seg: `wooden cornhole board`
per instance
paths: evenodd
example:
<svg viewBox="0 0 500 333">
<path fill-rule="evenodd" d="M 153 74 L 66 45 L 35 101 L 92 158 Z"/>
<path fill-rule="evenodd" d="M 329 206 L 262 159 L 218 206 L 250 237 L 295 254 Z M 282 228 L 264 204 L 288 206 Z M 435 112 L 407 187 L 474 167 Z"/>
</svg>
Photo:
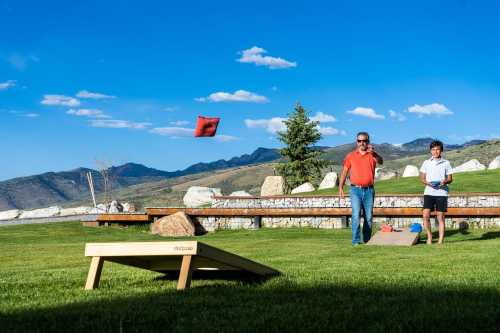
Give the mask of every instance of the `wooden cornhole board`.
<svg viewBox="0 0 500 333">
<path fill-rule="evenodd" d="M 386 232 L 378 231 L 370 240 L 366 245 L 383 245 L 406 246 L 411 246 L 417 243 L 419 237 L 419 233 L 415 233 L 411 232 L 407 229 L 402 229 L 402 230 L 390 232 Z"/>
<path fill-rule="evenodd" d="M 164 273 L 180 271 L 177 287 L 177 290 L 182 290 L 190 286 L 192 271 L 197 270 L 245 271 L 261 276 L 278 275 L 279 271 L 229 252 L 219 249 L 197 241 L 172 241 L 168 242 L 125 242 L 103 243 L 86 243 L 85 255 L 92 258 L 85 288 L 86 290 L 93 289 L 98 287 L 104 261 L 108 261 Z"/>
</svg>

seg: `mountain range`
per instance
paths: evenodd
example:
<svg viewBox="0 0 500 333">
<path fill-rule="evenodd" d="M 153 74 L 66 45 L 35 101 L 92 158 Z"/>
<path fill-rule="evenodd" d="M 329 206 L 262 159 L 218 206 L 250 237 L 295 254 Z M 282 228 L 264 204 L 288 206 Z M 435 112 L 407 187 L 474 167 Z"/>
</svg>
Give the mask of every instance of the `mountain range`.
<svg viewBox="0 0 500 333">
<path fill-rule="evenodd" d="M 0 182 L 0 211 L 11 209 L 29 209 L 86 200 L 90 197 L 86 174 L 91 171 L 94 181 L 94 186 L 97 194 L 102 193 L 104 189 L 102 171 L 86 168 L 78 168 L 68 171 L 43 173 L 38 175 L 15 178 Z M 170 172 L 159 170 L 135 163 L 128 163 L 118 166 L 113 166 L 106 170 L 112 190 L 128 188 L 135 185 L 169 180 L 169 183 L 177 183 L 174 179 L 182 179 L 187 176 L 227 169 L 267 163 L 280 160 L 279 149 L 258 148 L 252 154 L 246 154 L 226 160 L 222 159 L 214 162 L 193 164 L 185 169 Z M 387 160 L 393 160 L 415 156 L 428 151 L 432 138 L 421 138 L 399 145 L 384 143 L 376 145 L 376 150 Z M 323 152 L 323 158 L 330 160 L 335 164 L 340 165 L 346 153 L 354 149 L 355 143 L 329 147 L 316 147 Z M 484 140 L 473 140 L 460 145 L 451 145 L 445 146 L 445 150 L 455 150 L 484 143 Z"/>
</svg>

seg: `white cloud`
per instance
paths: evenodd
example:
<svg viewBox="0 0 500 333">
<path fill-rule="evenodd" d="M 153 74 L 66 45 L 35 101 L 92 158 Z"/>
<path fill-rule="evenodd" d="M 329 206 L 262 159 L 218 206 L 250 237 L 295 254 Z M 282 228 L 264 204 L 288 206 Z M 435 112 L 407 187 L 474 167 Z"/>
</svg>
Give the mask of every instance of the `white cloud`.
<svg viewBox="0 0 500 333">
<path fill-rule="evenodd" d="M 346 132 L 343 130 L 339 130 L 335 128 L 331 127 L 324 127 L 318 126 L 318 129 L 321 134 L 325 136 L 340 135 L 346 135 Z"/>
<path fill-rule="evenodd" d="M 110 116 L 104 114 L 102 110 L 96 109 L 77 109 L 79 110 L 74 109 L 70 109 L 65 113 L 72 115 L 78 116 L 82 116 L 94 118 L 110 118 Z"/>
<path fill-rule="evenodd" d="M 408 108 L 407 112 L 414 113 L 418 114 L 419 116 L 430 115 L 450 115 L 454 113 L 448 109 L 445 105 L 437 103 L 431 103 L 433 104 L 423 105 L 423 106 L 416 104 Z"/>
<path fill-rule="evenodd" d="M 7 59 L 8 62 L 16 69 L 20 71 L 21 71 L 25 70 L 30 62 L 39 62 L 39 60 L 37 56 L 31 55 L 27 56 L 16 53 L 12 53 Z"/>
<path fill-rule="evenodd" d="M 39 117 L 39 114 L 35 113 L 28 113 L 24 114 L 24 116 L 30 118 L 34 118 Z"/>
<path fill-rule="evenodd" d="M 392 110 L 389 110 L 389 115 L 392 119 L 393 118 L 398 121 L 402 122 L 406 120 L 406 118 L 403 114 L 396 112 Z"/>
<path fill-rule="evenodd" d="M 41 102 L 41 104 L 48 105 L 57 105 L 64 106 L 75 107 L 80 105 L 80 101 L 77 99 L 72 97 L 61 95 L 44 95 L 44 99 Z"/>
<path fill-rule="evenodd" d="M 106 120 L 98 119 L 89 120 L 92 127 L 107 128 L 119 128 L 140 129 L 144 129 L 152 125 L 148 122 L 133 122 L 125 120 L 118 120 L 110 119 Z"/>
<path fill-rule="evenodd" d="M 116 96 L 99 93 L 90 92 L 86 90 L 81 90 L 75 95 L 80 98 L 93 99 L 109 99 L 116 98 Z"/>
<path fill-rule="evenodd" d="M 284 122 L 287 118 L 276 117 L 269 119 L 255 119 L 257 120 L 249 119 L 245 119 L 245 123 L 248 128 L 264 128 L 268 133 L 275 134 L 278 132 L 282 132 L 286 130 L 286 126 Z M 346 132 L 344 130 L 340 130 L 332 127 L 323 127 L 319 125 L 317 127 L 321 134 L 326 136 L 335 135 L 346 135 Z M 325 118 L 330 121 L 331 121 L 331 118 Z"/>
<path fill-rule="evenodd" d="M 313 121 L 317 121 L 321 123 L 334 122 L 336 121 L 336 118 L 334 116 L 321 112 L 317 112 L 314 116 L 310 118 Z"/>
<path fill-rule="evenodd" d="M 172 125 L 177 126 L 184 126 L 190 123 L 189 121 L 174 121 L 169 123 Z"/>
<path fill-rule="evenodd" d="M 203 102 L 241 102 L 262 103 L 266 103 L 270 101 L 264 96 L 258 95 L 254 93 L 248 91 L 242 90 L 236 90 L 233 94 L 225 92 L 219 92 L 213 93 L 206 97 L 195 98 L 196 101 Z"/>
<path fill-rule="evenodd" d="M 171 106 L 169 107 L 165 107 L 163 110 L 167 112 L 173 112 L 178 110 L 180 108 L 176 106 Z"/>
<path fill-rule="evenodd" d="M 6 90 L 15 86 L 16 86 L 16 81 L 14 80 L 8 80 L 8 81 L 1 83 L 0 84 L 0 91 L 2 90 Z"/>
<path fill-rule="evenodd" d="M 266 129 L 267 132 L 274 134 L 278 132 L 279 131 L 285 131 L 286 127 L 284 123 L 285 118 L 275 117 L 274 117 L 270 119 L 259 119 L 255 120 L 249 119 L 245 119 L 245 123 L 248 128 L 262 128 Z"/>
<path fill-rule="evenodd" d="M 234 137 L 236 136 L 226 135 L 217 135 L 213 138 L 217 141 L 224 142 L 230 142 L 238 140 L 240 138 Z"/>
<path fill-rule="evenodd" d="M 257 66 L 266 66 L 272 69 L 279 69 L 295 67 L 297 66 L 297 62 L 291 62 L 279 57 L 264 56 L 262 55 L 268 52 L 265 49 L 255 46 L 251 48 L 241 51 L 242 56 L 236 61 L 243 63 L 253 63 Z"/>
<path fill-rule="evenodd" d="M 194 137 L 194 131 L 196 131 L 192 128 L 176 127 L 160 127 L 156 128 L 153 128 L 148 132 L 164 136 L 173 137 Z"/>
<path fill-rule="evenodd" d="M 385 119 L 385 116 L 377 114 L 376 113 L 374 109 L 370 108 L 361 107 L 357 107 L 353 110 L 349 111 L 346 112 L 355 115 L 367 117 L 373 119 Z"/>
</svg>

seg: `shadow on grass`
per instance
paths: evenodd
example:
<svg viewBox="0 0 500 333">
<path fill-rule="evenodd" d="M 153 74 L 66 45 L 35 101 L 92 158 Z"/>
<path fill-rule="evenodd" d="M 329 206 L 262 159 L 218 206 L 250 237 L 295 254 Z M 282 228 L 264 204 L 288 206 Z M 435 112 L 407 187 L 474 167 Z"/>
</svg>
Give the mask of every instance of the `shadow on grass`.
<svg viewBox="0 0 500 333">
<path fill-rule="evenodd" d="M 168 332 L 177 331 L 193 332 L 218 331 L 277 331 L 281 332 L 312 331 L 457 331 L 494 332 L 500 325 L 500 295 L 497 289 L 468 289 L 464 290 L 416 287 L 396 287 L 389 284 L 382 287 L 364 287 L 344 285 L 340 286 L 327 284 L 308 287 L 294 285 L 288 282 L 260 286 L 221 286 L 194 288 L 181 292 L 172 291 L 142 294 L 132 297 L 106 298 L 106 290 L 88 292 L 82 291 L 88 301 L 50 308 L 40 308 L 9 313 L 0 312 L 0 323 L 3 331 L 64 331 L 121 332 L 156 331 Z"/>
<path fill-rule="evenodd" d="M 245 285 L 253 285 L 261 284 L 275 277 L 276 276 L 261 276 L 253 274 L 248 273 L 243 271 L 236 271 L 202 270 L 196 270 L 192 272 L 192 276 L 193 280 L 199 279 L 208 280 L 215 280 L 238 281 Z M 179 277 L 180 271 L 173 271 L 171 272 L 167 272 L 162 276 L 155 278 L 155 280 L 160 281 L 177 281 Z"/>
<path fill-rule="evenodd" d="M 493 239 L 500 238 L 500 231 L 491 231 L 482 234 L 481 237 L 475 238 L 471 240 L 488 240 Z"/>
<path fill-rule="evenodd" d="M 471 238 L 453 239 L 453 237 L 450 241 L 450 237 L 451 237 L 458 234 L 463 235 L 468 235 L 472 234 L 469 231 L 465 230 L 454 229 L 452 230 L 446 230 L 445 233 L 445 241 L 457 242 L 474 241 L 489 240 L 493 239 L 500 238 L 500 231 L 491 231 L 483 233 L 480 237 Z M 433 235 L 433 240 L 439 239 L 438 238 L 438 232 L 436 231 L 432 233 Z M 427 238 L 424 234 L 421 241 L 423 241 Z"/>
</svg>

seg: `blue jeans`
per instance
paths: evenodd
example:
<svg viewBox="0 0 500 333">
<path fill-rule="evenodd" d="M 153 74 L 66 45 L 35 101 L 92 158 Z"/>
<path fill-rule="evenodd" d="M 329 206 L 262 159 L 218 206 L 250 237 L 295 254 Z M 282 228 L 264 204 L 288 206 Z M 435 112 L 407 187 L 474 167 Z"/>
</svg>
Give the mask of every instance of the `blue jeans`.
<svg viewBox="0 0 500 333">
<path fill-rule="evenodd" d="M 375 193 L 373 187 L 362 188 L 351 186 L 350 189 L 350 193 L 352 212 L 352 217 L 351 221 L 352 227 L 352 244 L 360 243 L 360 219 L 361 209 L 363 206 L 363 215 L 364 219 L 363 232 L 363 242 L 365 243 L 370 240 L 372 232 L 372 213 Z"/>
</svg>

